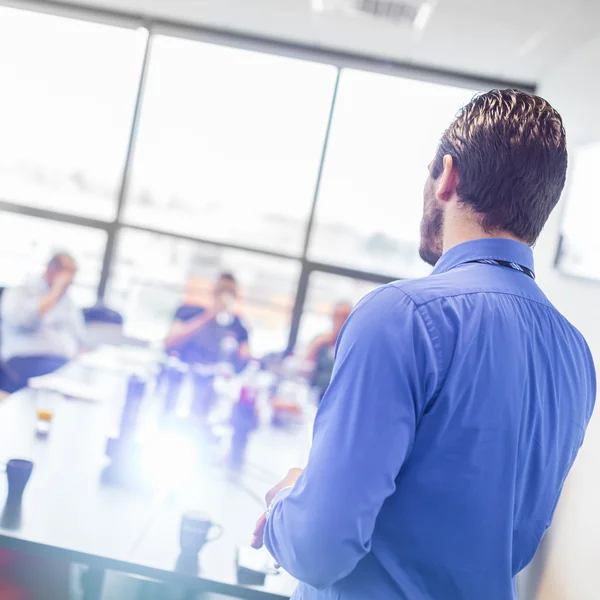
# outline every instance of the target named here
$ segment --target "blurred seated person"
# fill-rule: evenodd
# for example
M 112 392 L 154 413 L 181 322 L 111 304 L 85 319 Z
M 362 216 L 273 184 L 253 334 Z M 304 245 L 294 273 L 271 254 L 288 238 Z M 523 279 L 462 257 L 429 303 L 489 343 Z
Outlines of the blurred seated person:
M 26 386 L 30 378 L 45 375 L 58 370 L 77 354 L 84 344 L 85 338 L 85 328 L 82 312 L 75 305 L 69 296 L 68 291 L 77 272 L 77 266 L 73 257 L 65 253 L 60 253 L 51 258 L 41 281 L 4 290 L 1 304 L 2 336 L 1 352 L 7 367 L 7 376 L 3 385 L 9 393 Z
M 248 332 L 242 321 L 235 311 L 237 295 L 237 282 L 231 273 L 222 273 L 215 282 L 211 306 L 202 306 L 186 303 L 177 309 L 171 329 L 164 341 L 166 351 L 175 355 L 188 365 L 214 365 L 225 362 L 231 364 L 235 371 L 239 371 L 244 367 L 250 357 Z M 195 372 L 195 398 L 193 410 L 205 414 L 212 401 L 212 374 L 203 375 Z
M 347 302 L 340 302 L 334 306 L 332 317 L 332 327 L 330 331 L 314 339 L 310 345 L 307 352 L 306 359 L 309 368 L 311 372 L 309 376 L 312 387 L 317 390 L 319 401 L 321 400 L 329 384 L 333 370 L 335 346 L 341 329 L 353 310 L 353 305 Z
M 234 276 L 229 273 L 223 273 L 218 277 L 214 288 L 212 305 L 207 307 L 189 304 L 184 304 L 177 309 L 172 327 L 165 340 L 165 346 L 168 352 L 175 352 L 183 362 L 190 364 L 214 364 L 228 358 L 235 365 L 244 364 L 250 356 L 248 341 L 248 331 L 235 311 L 235 305 L 237 297 L 237 284 Z

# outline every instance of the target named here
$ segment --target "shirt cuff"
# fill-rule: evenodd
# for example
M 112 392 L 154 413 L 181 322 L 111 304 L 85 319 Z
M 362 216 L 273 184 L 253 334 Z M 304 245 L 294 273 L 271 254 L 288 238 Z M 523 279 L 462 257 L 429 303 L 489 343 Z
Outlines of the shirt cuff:
M 273 499 L 267 509 L 266 514 L 266 519 L 268 520 L 274 508 L 278 503 L 284 499 L 290 494 L 294 487 L 295 486 L 288 486 L 279 491 Z

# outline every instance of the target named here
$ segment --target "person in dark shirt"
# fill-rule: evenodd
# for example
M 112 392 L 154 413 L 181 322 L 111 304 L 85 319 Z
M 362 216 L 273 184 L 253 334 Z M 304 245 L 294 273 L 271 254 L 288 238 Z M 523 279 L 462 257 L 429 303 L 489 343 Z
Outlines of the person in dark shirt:
M 178 308 L 170 331 L 165 340 L 165 346 L 168 352 L 176 353 L 181 360 L 189 364 L 214 364 L 223 360 L 229 360 L 237 365 L 241 362 L 245 362 L 249 357 L 248 331 L 235 311 L 235 304 L 237 297 L 237 282 L 231 273 L 222 273 L 215 284 L 213 305 L 209 307 L 183 305 Z
M 331 378 L 333 367 L 335 346 L 340 332 L 344 324 L 352 312 L 353 306 L 347 302 L 340 302 L 335 305 L 332 316 L 332 327 L 330 331 L 314 339 L 309 347 L 306 357 L 312 371 L 310 375 L 311 384 L 317 390 L 320 401 L 328 386 Z
M 236 280 L 231 273 L 223 273 L 218 277 L 214 288 L 212 305 L 207 307 L 185 304 L 177 309 L 172 326 L 164 342 L 166 350 L 188 364 L 196 367 L 215 365 L 222 362 L 229 363 L 237 372 L 244 367 L 250 356 L 248 331 L 239 316 L 235 311 L 235 305 L 238 294 Z M 195 387 L 195 396 L 192 411 L 200 416 L 205 416 L 214 401 L 212 387 L 213 377 L 211 373 L 200 374 L 197 367 L 194 375 Z

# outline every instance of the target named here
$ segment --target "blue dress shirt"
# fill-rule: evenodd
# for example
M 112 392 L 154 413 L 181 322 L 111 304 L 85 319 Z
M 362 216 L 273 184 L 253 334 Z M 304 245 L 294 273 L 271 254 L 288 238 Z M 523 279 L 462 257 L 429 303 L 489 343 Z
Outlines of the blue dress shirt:
M 514 269 L 468 261 L 497 258 L 533 269 L 532 249 L 512 240 L 484 239 L 458 245 L 444 254 L 430 277 L 387 285 L 371 293 L 356 308 L 339 338 L 332 381 L 318 411 L 309 461 L 295 488 L 278 495 L 265 529 L 265 544 L 276 560 L 301 582 L 294 599 L 377 600 L 506 600 L 515 598 L 514 576 L 530 562 L 551 520 L 566 476 L 581 445 L 595 402 L 596 385 L 593 361 L 583 336 L 550 304 L 533 279 Z

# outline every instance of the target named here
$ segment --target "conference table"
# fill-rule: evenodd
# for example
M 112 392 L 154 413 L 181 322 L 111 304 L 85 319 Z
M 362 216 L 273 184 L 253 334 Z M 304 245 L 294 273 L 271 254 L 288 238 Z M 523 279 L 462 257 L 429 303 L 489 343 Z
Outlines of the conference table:
M 147 350 L 104 347 L 77 360 L 50 378 L 0 401 L 0 462 L 13 458 L 28 458 L 34 462 L 34 470 L 25 491 L 19 523 L 0 523 L 0 547 L 61 559 L 88 568 L 86 598 L 100 598 L 105 571 L 116 571 L 171 585 L 191 592 L 211 592 L 237 598 L 258 599 L 288 599 L 296 586 L 293 577 L 281 571 L 268 574 L 263 586 L 240 585 L 237 580 L 236 551 L 249 544 L 255 521 L 264 509 L 263 496 L 291 466 L 303 465 L 309 452 L 313 413 L 308 409 L 303 420 L 293 428 L 273 428 L 266 418 L 250 436 L 243 471 L 233 473 L 225 467 L 224 453 L 227 443 L 227 420 L 216 424 L 208 442 L 192 429 L 164 431 L 161 427 L 159 393 L 145 403 L 147 434 L 140 439 L 146 457 L 142 462 L 148 484 L 142 488 L 102 484 L 102 475 L 107 465 L 107 439 L 115 434 L 125 399 L 129 375 L 154 368 L 158 357 Z M 221 537 L 205 546 L 200 552 L 198 572 L 182 571 L 178 566 L 180 520 L 186 510 L 202 511 L 224 530 Z M 49 435 L 42 439 L 36 433 L 38 407 L 52 403 L 54 415 Z M 6 496 L 6 479 L 0 479 L 0 504 Z M 273 563 L 265 552 L 255 560 L 266 566 Z M 221 414 L 226 415 L 229 408 L 226 401 Z

